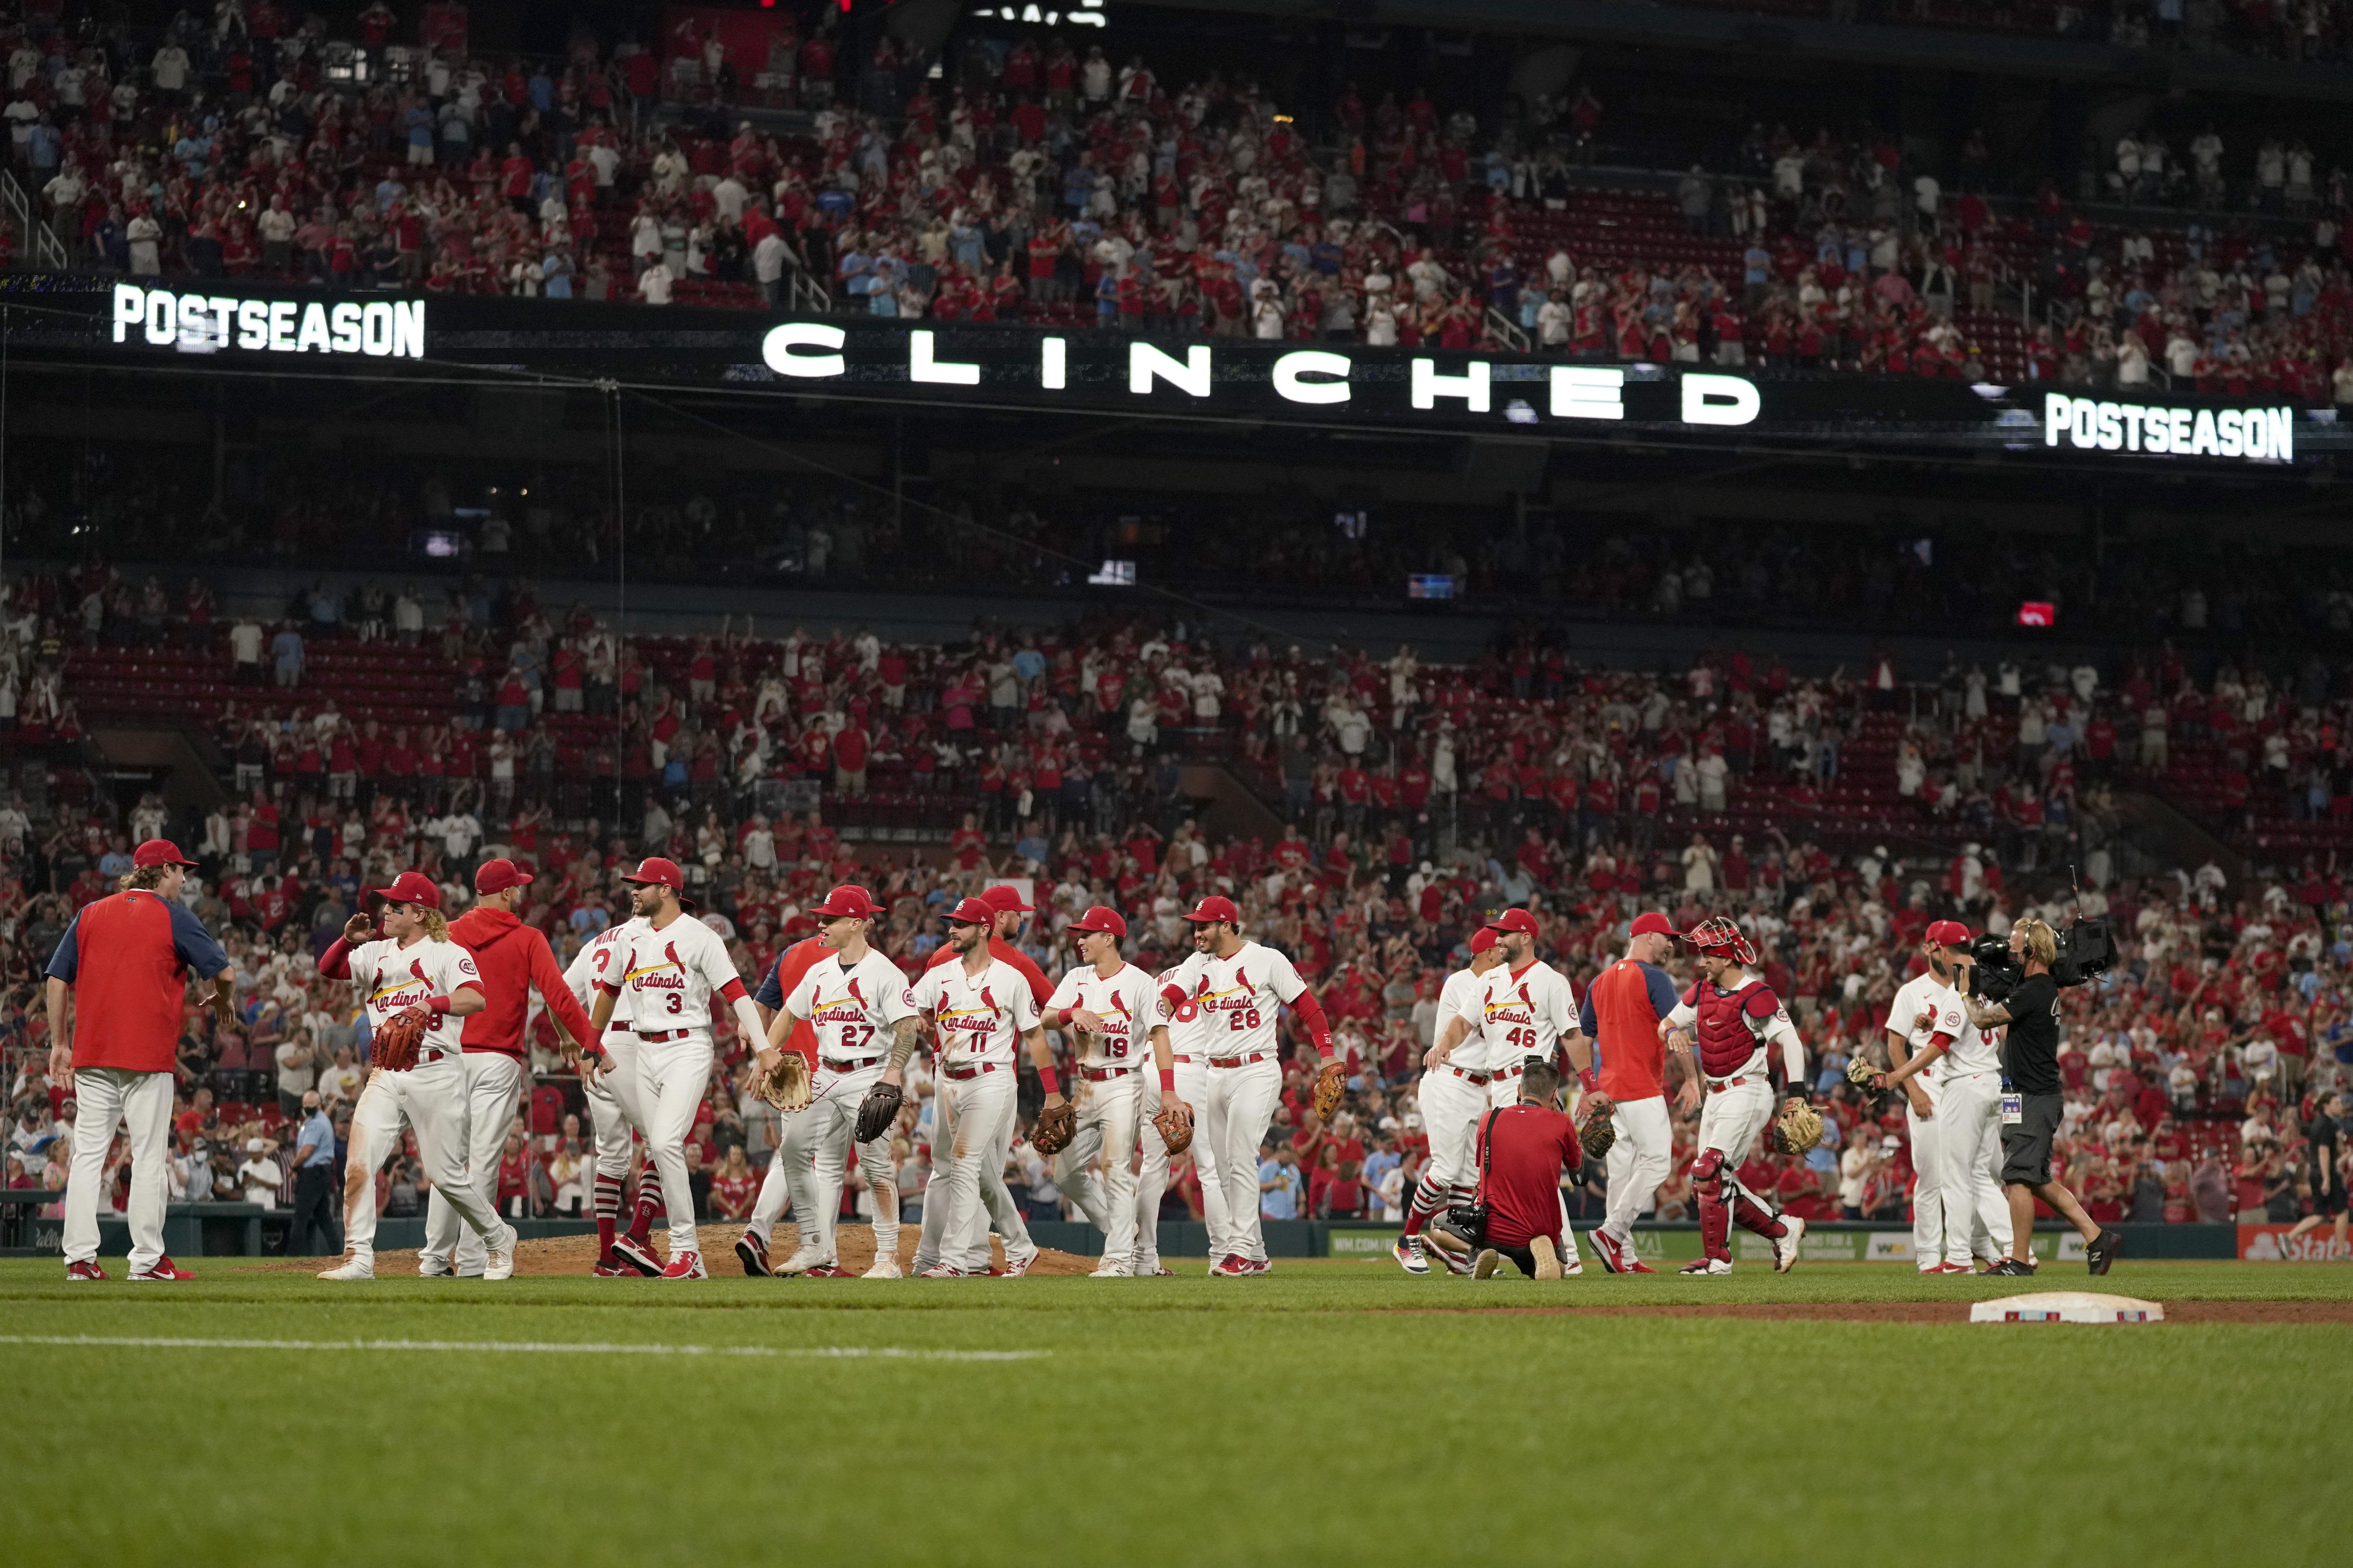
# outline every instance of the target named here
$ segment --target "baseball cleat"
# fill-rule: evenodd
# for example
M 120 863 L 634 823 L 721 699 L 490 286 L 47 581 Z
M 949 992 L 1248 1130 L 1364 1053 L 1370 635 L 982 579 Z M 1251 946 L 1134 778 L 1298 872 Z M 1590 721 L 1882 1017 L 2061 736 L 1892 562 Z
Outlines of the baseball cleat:
M 418 1268 L 419 1276 L 426 1278 L 454 1278 L 457 1272 L 449 1258 L 444 1255 L 427 1253 L 421 1255 Z
M 1227 1277 L 1240 1277 L 1248 1272 L 1247 1261 L 1238 1254 L 1229 1254 L 1208 1268 L 1208 1271 L 1211 1276 Z
M 1271 1273 L 1271 1260 L 1267 1258 L 1244 1258 L 1244 1273 L 1254 1276 Z
M 812 1245 L 800 1247 L 783 1264 L 772 1266 L 771 1273 L 779 1277 L 790 1277 L 797 1276 L 825 1261 L 821 1249 Z
M 636 1271 L 612 1258 L 599 1258 L 593 1267 L 591 1272 L 593 1277 L 635 1277 Z
M 69 1264 L 66 1272 L 66 1278 L 69 1281 L 104 1280 L 107 1277 L 102 1268 L 93 1260 L 84 1260 Z
M 1446 1240 L 1438 1239 L 1439 1233 L 1426 1233 L 1425 1255 L 1435 1258 L 1451 1274 L 1460 1277 L 1468 1277 L 1472 1271 L 1473 1253 L 1466 1245 L 1459 1254 Z
M 1401 1237 L 1392 1247 L 1392 1257 L 1408 1274 L 1426 1277 L 1430 1271 L 1419 1237 Z
M 148 1269 L 130 1271 L 125 1278 L 132 1282 L 165 1282 L 193 1279 L 195 1276 L 176 1267 L 168 1255 L 161 1256 Z
M 860 1278 L 871 1279 L 897 1279 L 904 1277 L 895 1256 L 878 1256 L 876 1261 Z
M 2105 1275 L 2123 1247 L 2125 1239 L 2121 1233 L 2111 1228 L 2104 1228 L 2094 1241 L 2088 1246 L 2085 1253 L 2089 1274 L 2095 1276 Z
M 1539 1280 L 1550 1280 L 1563 1278 L 1564 1271 L 1554 1238 L 1540 1236 L 1531 1238 L 1529 1248 L 1535 1262 L 1535 1278 Z M 1482 1252 L 1474 1268 L 1474 1278 L 1487 1278 L 1494 1272 L 1493 1262 L 1498 1255 L 1490 1250 Z
M 518 1230 L 510 1223 L 501 1222 L 501 1232 L 495 1240 L 486 1242 L 485 1265 L 481 1278 L 490 1282 L 502 1281 L 511 1279 L 514 1271 L 515 1262 L 514 1253 L 520 1238 Z
M 1611 1237 L 1605 1229 L 1597 1227 L 1587 1234 L 1605 1271 L 1614 1274 L 1635 1271 L 1640 1259 L 1633 1259 L 1631 1247 Z
M 802 1272 L 801 1278 L 843 1279 L 854 1277 L 847 1270 L 835 1262 L 828 1261 L 816 1264 Z
M 322 1279 L 343 1281 L 371 1280 L 374 1277 L 372 1255 L 355 1255 L 335 1268 L 321 1271 L 317 1277 Z
M 2032 1266 L 2020 1262 L 2013 1258 L 2005 1258 L 1985 1271 L 1988 1275 L 2010 1277 L 2031 1277 L 2036 1272 Z
M 645 1242 L 626 1234 L 616 1237 L 612 1249 L 615 1257 L 625 1266 L 646 1277 L 658 1277 L 662 1271 L 662 1263 Z
M 1785 1215 L 1782 1218 L 1786 1235 L 1773 1241 L 1775 1272 L 1786 1273 L 1799 1261 L 1800 1243 L 1807 1223 L 1804 1219 Z
M 953 1279 L 976 1277 L 973 1272 L 943 1263 L 922 1271 L 917 1277 L 923 1279 Z
M 772 1272 L 768 1261 L 766 1242 L 754 1233 L 747 1231 L 734 1243 L 734 1250 L 746 1275 L 753 1277 L 769 1277 Z
M 1091 1273 L 1089 1278 L 1132 1278 L 1132 1271 L 1126 1265 L 1109 1262 L 1104 1262 Z
M 1174 1277 L 1174 1271 L 1155 1260 L 1151 1265 L 1137 1268 L 1134 1271 L 1139 1277 Z
M 1475 1279 L 1485 1280 L 1493 1278 L 1501 1260 L 1501 1254 L 1493 1248 L 1482 1248 L 1472 1265 L 1472 1277 Z M 1552 1266 L 1556 1274 L 1557 1267 L 1556 1262 Z M 1540 1262 L 1540 1278 L 1543 1266 Z
M 661 1278 L 665 1279 L 707 1279 L 708 1276 L 698 1251 L 685 1251 L 673 1256 L 662 1270 Z
M 1040 1249 L 1033 1244 L 1018 1256 L 1009 1249 L 1006 1253 L 1006 1263 L 1002 1272 L 1006 1277 L 1017 1277 L 1025 1275 L 1033 1265 L 1039 1255 Z
M 1733 1271 L 1733 1263 L 1727 1258 L 1701 1258 L 1684 1266 L 1677 1273 L 1686 1276 L 1729 1276 Z

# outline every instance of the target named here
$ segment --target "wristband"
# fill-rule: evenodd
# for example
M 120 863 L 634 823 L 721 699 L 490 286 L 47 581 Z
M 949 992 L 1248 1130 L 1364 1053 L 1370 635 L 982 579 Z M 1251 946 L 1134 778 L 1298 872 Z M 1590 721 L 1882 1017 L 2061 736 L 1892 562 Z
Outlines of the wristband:
M 1598 1068 L 1588 1068 L 1578 1071 L 1578 1080 L 1581 1087 L 1588 1093 L 1598 1091 L 1599 1087 Z
M 1068 1028 L 1076 1009 L 1072 1007 L 1065 1007 L 1059 1010 L 1056 1015 L 1058 1027 Z
M 431 1013 L 438 1016 L 445 1016 L 449 1012 L 450 997 L 446 994 L 437 994 L 425 999 L 424 1004 Z
M 1058 1078 L 1055 1068 L 1050 1064 L 1038 1068 L 1041 1083 L 1045 1091 L 1050 1094 L 1060 1092 Z
M 1166 1095 L 1173 1095 L 1176 1091 L 1176 1074 L 1173 1067 L 1159 1069 L 1160 1086 L 1162 1092 Z

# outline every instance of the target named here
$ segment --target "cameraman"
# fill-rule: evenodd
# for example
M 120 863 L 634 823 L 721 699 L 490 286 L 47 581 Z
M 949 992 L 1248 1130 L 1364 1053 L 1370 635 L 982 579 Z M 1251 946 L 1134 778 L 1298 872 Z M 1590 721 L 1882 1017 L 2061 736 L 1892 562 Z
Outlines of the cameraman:
M 2000 1275 L 2031 1276 L 2035 1269 L 2028 1260 L 2032 1237 L 2034 1201 L 2039 1198 L 2074 1226 L 2085 1240 L 2089 1273 L 2104 1276 L 2122 1248 L 2122 1234 L 2095 1226 L 2066 1186 L 2051 1179 L 2052 1143 L 2063 1120 L 2062 1080 L 2056 1064 L 2059 1026 L 2058 985 L 2051 972 L 2059 947 L 2056 931 L 2038 917 L 2020 919 L 2010 933 L 2009 947 L 2023 975 L 2002 1004 L 1989 1005 L 1972 995 L 1963 1001 L 1971 1021 L 1983 1031 L 2008 1026 L 2002 1052 L 2007 1090 L 2003 1097 L 2003 1177 L 2011 1215 L 2011 1255 L 1988 1272 Z

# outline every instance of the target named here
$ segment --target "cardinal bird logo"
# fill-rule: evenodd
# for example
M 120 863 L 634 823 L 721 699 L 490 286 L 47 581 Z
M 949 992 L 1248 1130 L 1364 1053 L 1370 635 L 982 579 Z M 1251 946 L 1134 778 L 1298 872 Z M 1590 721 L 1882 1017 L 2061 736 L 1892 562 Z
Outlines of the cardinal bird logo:
M 666 944 L 664 952 L 665 957 L 670 963 L 676 965 L 682 971 L 684 967 L 676 951 L 674 941 Z
M 980 992 L 980 998 L 985 1007 L 993 1012 L 997 1011 L 997 1005 L 994 1001 L 989 986 L 984 984 Z
M 410 966 L 410 973 L 417 981 L 430 983 L 430 977 L 427 974 L 420 959 L 414 959 Z
M 1523 983 L 1517 989 L 1517 994 L 1521 1003 L 1533 1008 L 1533 1003 L 1528 984 Z
M 860 983 L 857 977 L 853 976 L 848 981 L 848 993 L 852 999 L 858 1002 L 862 1008 L 868 1005 L 860 987 Z
M 1110 998 L 1109 1006 L 1123 1018 L 1132 1020 L 1132 1014 L 1123 996 L 1115 994 Z
M 1235 973 L 1236 988 L 1242 991 L 1249 991 L 1251 987 L 1245 972 L 1238 968 Z

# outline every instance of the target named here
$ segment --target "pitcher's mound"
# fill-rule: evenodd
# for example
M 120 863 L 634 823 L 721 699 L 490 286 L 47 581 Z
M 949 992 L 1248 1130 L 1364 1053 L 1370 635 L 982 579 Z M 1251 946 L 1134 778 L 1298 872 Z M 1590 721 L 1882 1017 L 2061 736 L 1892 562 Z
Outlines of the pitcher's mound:
M 522 1241 L 516 1249 L 515 1274 L 520 1275 L 588 1275 L 597 1255 L 597 1239 L 592 1234 Z M 742 1274 L 741 1265 L 733 1248 L 743 1226 L 733 1224 L 700 1226 L 699 1241 L 706 1270 L 715 1276 Z M 837 1231 L 839 1265 L 854 1274 L 862 1274 L 874 1264 L 874 1236 L 869 1226 L 844 1224 Z M 1098 1260 L 1053 1249 L 1042 1249 L 1028 1272 L 1038 1275 L 1087 1275 Z M 413 1249 L 378 1252 L 375 1266 L 378 1276 L 396 1277 L 416 1272 L 420 1253 Z M 771 1240 L 770 1257 L 780 1261 L 791 1256 L 798 1242 L 797 1229 L 788 1222 L 778 1225 Z M 901 1226 L 899 1255 L 902 1270 L 912 1262 L 920 1235 L 920 1224 L 910 1223 Z M 287 1260 L 271 1266 L 274 1271 L 313 1272 L 334 1266 L 332 1258 Z M 1004 1258 L 1001 1239 L 991 1236 L 992 1262 L 1002 1268 Z M 656 1230 L 656 1251 L 667 1255 L 662 1231 Z

